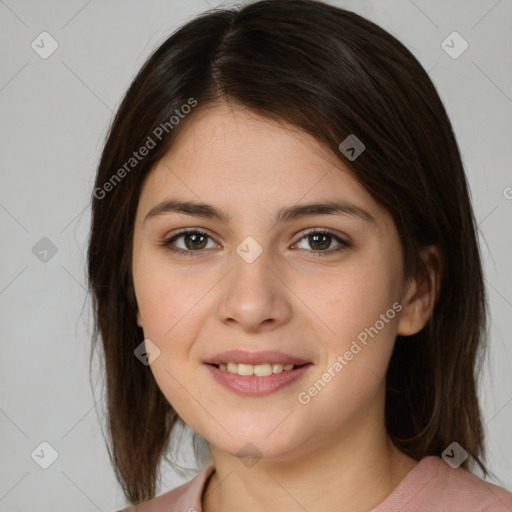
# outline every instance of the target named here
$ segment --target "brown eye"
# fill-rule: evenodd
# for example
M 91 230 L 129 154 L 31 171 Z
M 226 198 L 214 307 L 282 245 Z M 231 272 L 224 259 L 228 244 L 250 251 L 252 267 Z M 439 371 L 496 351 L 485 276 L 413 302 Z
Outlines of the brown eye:
M 203 232 L 195 230 L 183 231 L 173 236 L 164 242 L 164 245 L 173 252 L 186 255 L 195 255 L 192 253 L 199 253 L 206 249 L 208 241 L 211 237 Z M 176 246 L 175 242 L 182 239 L 181 247 Z
M 331 254 L 342 250 L 350 246 L 348 242 L 339 236 L 329 231 L 315 230 L 317 231 L 311 231 L 305 234 L 301 239 L 299 243 L 303 240 L 307 240 L 307 244 L 312 251 L 313 252 Z M 333 243 L 334 242 L 339 245 L 333 249 L 330 249 Z M 302 248 L 308 249 L 308 247 L 299 247 Z
M 206 246 L 205 242 L 208 237 L 202 234 L 194 233 L 188 233 L 183 236 L 186 248 L 191 250 L 198 249 L 202 249 Z

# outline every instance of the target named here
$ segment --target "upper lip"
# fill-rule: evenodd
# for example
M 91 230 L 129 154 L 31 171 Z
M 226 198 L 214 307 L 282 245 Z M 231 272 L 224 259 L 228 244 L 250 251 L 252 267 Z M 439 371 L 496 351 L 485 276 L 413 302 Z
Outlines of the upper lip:
M 208 364 L 233 363 L 250 364 L 254 365 L 268 363 L 290 364 L 301 365 L 311 362 L 302 358 L 276 351 L 271 351 L 249 352 L 241 350 L 230 350 L 215 355 L 204 361 L 204 362 Z

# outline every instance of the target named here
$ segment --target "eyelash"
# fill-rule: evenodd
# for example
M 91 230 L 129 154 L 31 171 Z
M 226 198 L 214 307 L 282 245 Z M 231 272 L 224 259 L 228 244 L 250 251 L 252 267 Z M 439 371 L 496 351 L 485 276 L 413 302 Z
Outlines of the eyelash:
M 321 257 L 338 253 L 347 248 L 351 247 L 351 244 L 339 236 L 334 232 L 328 229 L 319 230 L 319 229 L 314 228 L 305 232 L 301 238 L 299 239 L 297 243 L 313 234 L 325 234 L 329 235 L 341 244 L 338 248 L 331 250 L 315 251 L 311 251 L 315 256 L 319 256 Z M 202 249 L 193 251 L 189 250 L 183 250 L 172 246 L 171 244 L 179 238 L 186 234 L 199 234 L 204 235 L 211 239 L 207 232 L 197 229 L 190 229 L 186 230 L 183 230 L 177 233 L 170 238 L 164 241 L 163 245 L 166 247 L 172 252 L 179 255 L 194 256 L 197 254 L 202 254 L 206 249 Z

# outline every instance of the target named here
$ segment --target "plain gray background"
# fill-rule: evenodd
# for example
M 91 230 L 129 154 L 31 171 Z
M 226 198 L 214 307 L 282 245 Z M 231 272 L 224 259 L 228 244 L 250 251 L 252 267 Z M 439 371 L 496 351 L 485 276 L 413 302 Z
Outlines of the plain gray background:
M 1 450 L 0 511 L 113 511 L 126 505 L 109 462 L 100 427 L 104 407 L 98 382 L 92 393 L 88 369 L 91 325 L 85 279 L 86 245 L 90 219 L 89 201 L 95 172 L 107 128 L 125 90 L 148 55 L 177 27 L 204 10 L 223 4 L 214 0 L 88 1 L 30 1 L 0 0 L 0 32 L 2 63 L 0 71 L 1 161 L 0 221 L 2 230 L 2 263 L 0 269 L 0 303 L 2 334 L 0 405 Z M 451 1 L 397 0 L 347 1 L 330 2 L 362 14 L 392 33 L 416 55 L 435 83 L 451 118 L 460 145 L 478 219 L 491 316 L 490 355 L 480 392 L 486 425 L 489 466 L 500 480 L 493 481 L 512 490 L 512 341 L 512 274 L 510 269 L 512 202 L 512 95 L 511 50 L 512 2 L 508 0 Z M 456 30 L 470 46 L 456 59 L 444 50 L 441 43 Z M 45 59 L 30 46 L 45 31 L 59 44 L 57 50 Z M 52 451 L 39 443 L 48 442 L 59 455 L 48 469 L 41 468 L 30 455 L 39 452 L 41 461 Z M 164 482 L 159 494 L 185 481 L 164 465 Z M 41 250 L 52 245 L 43 262 Z M 462 40 L 455 39 L 455 50 L 462 48 Z

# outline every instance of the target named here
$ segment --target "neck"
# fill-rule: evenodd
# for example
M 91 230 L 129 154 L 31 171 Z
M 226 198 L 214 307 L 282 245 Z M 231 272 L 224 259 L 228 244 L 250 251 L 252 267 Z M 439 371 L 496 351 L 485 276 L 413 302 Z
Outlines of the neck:
M 370 426 L 351 433 L 344 432 L 340 439 L 325 443 L 319 443 L 291 456 L 271 460 L 263 458 L 251 464 L 211 445 L 210 450 L 216 471 L 209 480 L 203 495 L 203 512 L 233 512 L 241 510 L 264 511 L 275 509 L 317 512 L 328 510 L 359 512 L 369 512 L 387 497 L 417 462 L 401 452 L 392 443 L 383 427 L 377 434 Z

